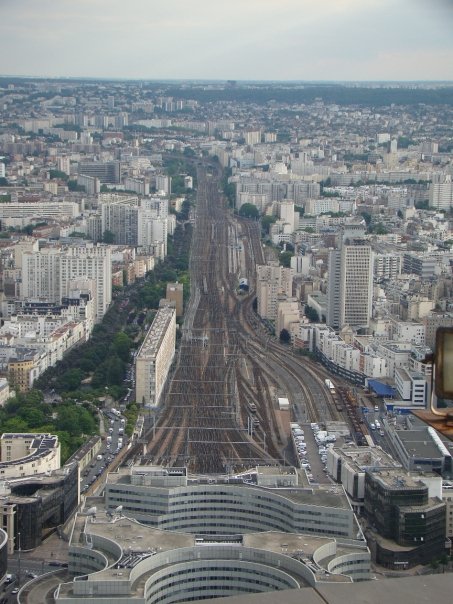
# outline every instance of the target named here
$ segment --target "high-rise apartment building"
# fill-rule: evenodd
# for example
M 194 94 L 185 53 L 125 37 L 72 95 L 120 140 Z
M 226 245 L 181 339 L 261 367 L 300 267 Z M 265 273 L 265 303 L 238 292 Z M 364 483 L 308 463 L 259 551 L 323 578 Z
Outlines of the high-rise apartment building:
M 451 174 L 437 174 L 433 175 L 429 190 L 429 206 L 438 210 L 449 210 L 453 205 L 453 183 Z
M 22 278 L 21 297 L 24 299 L 35 299 L 42 298 L 52 302 L 59 303 L 61 299 L 60 279 L 61 249 L 57 248 L 45 248 L 40 251 L 30 252 L 26 252 L 22 254 Z
M 257 265 L 257 304 L 258 314 L 263 318 L 274 320 L 277 318 L 278 301 L 292 297 L 292 282 L 294 273 L 293 269 L 282 267 L 277 264 L 270 264 L 268 265 Z
M 38 252 L 25 252 L 22 256 L 22 284 L 21 297 L 25 299 L 41 299 L 60 304 L 62 297 L 68 296 L 77 280 L 84 278 L 90 282 L 93 296 L 96 321 L 100 320 L 107 310 L 111 302 L 112 285 L 111 270 L 111 252 L 109 247 L 101 245 L 97 246 L 89 245 L 70 247 L 66 249 L 56 248 L 45 248 Z
M 112 285 L 111 250 L 109 246 L 101 245 L 86 245 L 88 246 L 72 247 L 68 248 L 62 256 L 61 261 L 60 287 L 62 296 L 68 295 L 73 286 L 74 280 L 84 277 L 89 280 L 91 280 L 95 283 L 96 291 L 94 296 L 96 320 L 99 321 L 107 311 L 112 299 Z
M 130 196 L 131 197 L 110 195 L 111 196 L 101 196 L 100 201 L 101 211 L 102 233 L 109 231 L 115 235 L 114 243 L 120 245 L 127 245 L 134 246 L 138 245 L 138 234 L 140 219 L 140 211 L 138 197 Z

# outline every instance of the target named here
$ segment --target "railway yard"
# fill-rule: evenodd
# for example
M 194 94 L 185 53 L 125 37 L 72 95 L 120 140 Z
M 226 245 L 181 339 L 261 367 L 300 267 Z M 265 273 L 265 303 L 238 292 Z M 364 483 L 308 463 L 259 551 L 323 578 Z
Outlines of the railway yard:
M 338 401 L 330 394 L 323 381 L 327 374 L 322 368 L 303 357 L 294 356 L 289 349 L 270 337 L 253 311 L 255 266 L 265 262 L 263 246 L 260 239 L 259 223 L 233 217 L 219 189 L 220 174 L 200 164 L 198 168 L 198 192 L 190 261 L 191 289 L 173 374 L 146 446 L 147 453 L 143 461 L 172 466 L 187 465 L 190 471 L 205 474 L 237 471 L 261 464 L 293 463 L 294 452 L 290 445 L 289 421 L 318 422 L 344 419 L 338 409 Z M 277 396 L 287 396 L 291 402 L 292 416 L 282 416 L 277 404 Z M 239 292 L 238 285 L 240 277 L 248 279 L 249 291 Z

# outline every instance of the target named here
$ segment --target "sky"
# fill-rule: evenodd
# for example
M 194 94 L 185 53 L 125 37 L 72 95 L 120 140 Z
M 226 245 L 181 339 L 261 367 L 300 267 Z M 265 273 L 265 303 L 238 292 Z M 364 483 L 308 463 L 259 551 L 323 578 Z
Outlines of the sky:
M 399 80 L 453 80 L 453 0 L 160 0 L 0 0 L 0 23 L 1 75 L 146 79 L 322 80 L 342 81 Z

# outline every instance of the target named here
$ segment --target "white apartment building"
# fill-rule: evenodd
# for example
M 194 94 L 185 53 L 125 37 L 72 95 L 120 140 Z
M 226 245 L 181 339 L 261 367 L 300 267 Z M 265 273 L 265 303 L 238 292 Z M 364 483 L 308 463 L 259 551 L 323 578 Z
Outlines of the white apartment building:
M 64 201 L 59 202 L 47 201 L 39 201 L 33 202 L 25 201 L 15 202 L 10 202 L 0 203 L 0 219 L 5 226 L 17 226 L 22 227 L 27 225 L 34 219 L 38 219 L 43 220 L 48 219 L 52 220 L 61 219 L 73 220 L 80 215 L 80 209 L 78 204 L 74 202 Z
M 60 468 L 60 444 L 57 436 L 49 434 L 11 433 L 4 433 L 0 438 L 1 455 L 0 470 L 0 478 L 1 480 L 31 476 L 38 474 L 43 474 Z
M 384 254 L 379 254 L 375 253 L 373 261 L 374 269 L 374 278 L 395 279 L 401 273 L 402 259 L 400 255 L 388 253 Z
M 74 280 L 84 277 L 94 282 L 96 287 L 96 291 L 93 297 L 95 304 L 96 320 L 100 321 L 109 308 L 112 298 L 112 281 L 111 250 L 109 246 L 103 245 L 88 245 L 83 247 L 71 247 L 66 250 L 61 259 L 60 291 L 62 296 L 67 296 L 74 286 Z
M 283 329 L 287 330 L 290 334 L 291 330 L 290 327 L 292 323 L 297 323 L 300 319 L 301 311 L 299 302 L 295 299 L 291 299 L 284 301 L 280 301 L 278 304 L 277 311 L 276 326 L 275 331 L 278 338 Z
M 293 269 L 295 273 L 301 274 L 305 276 L 309 274 L 310 269 L 312 266 L 312 254 L 307 254 L 303 256 L 299 255 L 292 256 L 290 261 L 291 263 L 291 269 Z
M 317 216 L 327 212 L 332 212 L 336 213 L 340 211 L 340 201 L 336 198 L 331 198 L 327 197 L 320 199 L 307 199 L 305 203 L 305 215 L 310 215 Z
M 453 183 L 451 174 L 433 174 L 429 190 L 429 206 L 438 210 L 449 210 L 453 205 Z
M 155 187 L 157 191 L 163 191 L 166 195 L 170 195 L 171 193 L 171 177 L 167 175 L 160 174 L 155 176 Z
M 32 252 L 26 252 L 22 254 L 22 276 L 21 299 L 35 299 L 42 298 L 54 302 L 59 303 L 61 299 L 60 270 L 62 253 L 60 248 L 44 248 L 40 251 Z
M 395 370 L 395 382 L 397 390 L 402 400 L 406 402 L 410 407 L 421 408 L 426 408 L 428 401 L 429 386 L 426 376 L 412 372 L 404 368 L 400 368 Z
M 22 269 L 22 257 L 23 253 L 28 252 L 39 252 L 39 243 L 37 239 L 28 237 L 16 242 L 13 249 L 14 257 L 14 265 L 16 269 Z
M 425 343 L 425 326 L 420 323 L 398 321 L 394 323 L 394 340 L 401 342 L 409 342 L 418 346 L 423 346 Z
M 293 233 L 296 227 L 296 222 L 298 225 L 298 218 L 299 216 L 297 212 L 295 212 L 295 205 L 293 201 L 288 200 L 284 200 L 279 203 L 277 207 L 280 220 L 285 224 L 289 225 L 289 229 Z M 296 214 L 297 216 L 297 222 L 296 219 Z
M 101 212 L 101 227 L 102 233 L 109 231 L 115 235 L 115 244 L 136 246 L 138 241 L 138 226 L 140 221 L 139 214 L 139 204 L 138 197 L 132 196 L 124 196 L 112 194 L 103 194 L 99 196 L 99 201 Z
M 386 360 L 388 369 L 388 377 L 395 378 L 396 369 L 405 368 L 409 366 L 409 361 L 413 346 L 410 342 L 401 342 L 394 340 L 384 342 L 380 342 L 378 339 L 371 343 L 371 348 L 377 355 Z
M 167 218 L 157 218 L 145 217 L 140 214 L 137 237 L 137 245 L 146 248 L 152 248 L 152 246 L 158 243 L 163 244 L 164 256 L 166 256 L 167 252 L 168 222 Z
M 6 378 L 0 378 L 0 406 L 3 406 L 10 396 L 10 391 L 9 384 Z
M 245 144 L 250 146 L 261 143 L 261 131 L 259 130 L 247 130 L 243 132 L 245 143 Z
M 139 404 L 154 406 L 158 405 L 175 353 L 176 329 L 176 309 L 171 306 L 164 306 L 159 309 L 149 330 L 138 352 L 136 359 L 136 399 Z
M 266 265 L 257 265 L 257 294 L 258 314 L 263 318 L 274 320 L 277 318 L 277 310 L 279 301 L 292 297 L 292 287 L 293 269 L 282 267 L 275 263 Z

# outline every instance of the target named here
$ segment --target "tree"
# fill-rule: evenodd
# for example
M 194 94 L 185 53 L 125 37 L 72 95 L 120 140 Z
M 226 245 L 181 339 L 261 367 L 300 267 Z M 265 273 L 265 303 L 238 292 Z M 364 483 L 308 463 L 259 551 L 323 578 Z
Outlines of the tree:
M 306 304 L 305 309 L 305 314 L 311 323 L 312 322 L 318 323 L 320 319 L 319 320 L 319 315 L 317 311 L 312 307 Z
M 370 224 L 372 219 L 372 218 L 371 214 L 365 211 L 361 212 L 361 215 L 364 219 L 367 226 L 368 228 Z
M 52 169 L 49 171 L 49 175 L 50 179 L 61 179 L 67 181 L 69 177 L 68 176 L 65 172 L 64 172 L 60 170 Z
M 76 180 L 68 180 L 67 183 L 68 189 L 69 191 L 78 192 L 85 192 L 85 187 L 82 185 L 78 185 Z
M 381 222 L 369 228 L 370 232 L 371 232 L 378 235 L 383 235 L 388 234 L 388 230 Z
M 250 218 L 258 218 L 259 216 L 259 212 L 257 208 L 257 207 L 252 204 L 248 203 L 244 203 L 241 207 L 239 211 L 239 215 L 243 217 Z
M 83 377 L 82 371 L 77 368 L 73 368 L 66 372 L 59 378 L 58 383 L 60 389 L 64 391 L 70 391 L 75 390 L 78 388 Z
M 287 251 L 283 252 L 281 252 L 279 256 L 280 263 L 283 267 L 290 268 L 291 262 L 291 258 L 295 255 L 291 252 Z
M 109 244 L 113 244 L 115 241 L 115 235 L 112 231 L 108 230 L 104 231 L 102 239 L 103 243 Z
M 270 230 L 270 226 L 276 222 L 277 218 L 274 216 L 270 216 L 266 215 L 261 218 L 261 226 L 264 233 L 269 234 Z
M 132 345 L 132 342 L 125 332 L 119 332 L 114 338 L 112 347 L 114 351 L 122 361 L 126 363 L 129 361 L 130 353 L 130 349 Z
M 287 329 L 282 329 L 279 337 L 281 342 L 287 344 L 289 344 L 291 340 L 291 338 L 290 334 Z

